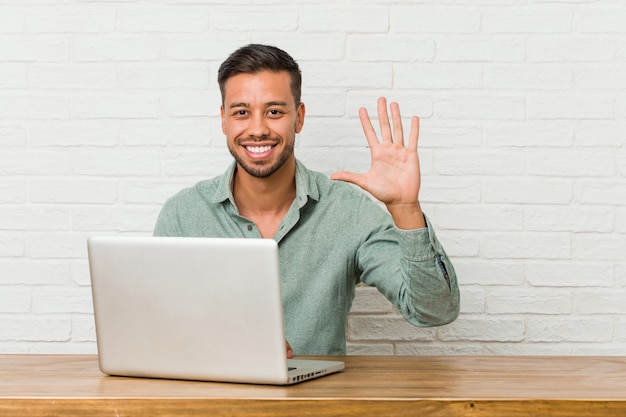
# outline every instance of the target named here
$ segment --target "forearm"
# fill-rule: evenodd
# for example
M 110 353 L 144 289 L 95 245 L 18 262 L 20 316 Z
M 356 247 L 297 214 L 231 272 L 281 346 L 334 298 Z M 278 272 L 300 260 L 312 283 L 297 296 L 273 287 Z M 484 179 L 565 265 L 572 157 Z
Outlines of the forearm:
M 403 289 L 400 294 L 399 307 L 407 319 L 416 326 L 434 326 L 448 323 L 457 318 L 459 311 L 459 290 L 455 271 L 453 266 L 430 227 L 427 231 L 406 232 L 400 231 L 400 244 L 403 253 L 401 271 L 402 271 Z M 415 235 L 419 235 L 416 240 Z
M 455 271 L 441 244 L 437 239 L 427 218 L 423 217 L 428 227 L 410 230 L 390 229 L 371 241 L 367 249 L 361 252 L 364 270 L 362 281 L 369 285 L 373 285 L 392 302 L 409 322 L 419 327 L 442 325 L 454 320 L 459 314 L 459 291 Z M 388 261 L 383 263 L 371 263 L 380 262 L 381 256 Z M 366 265 L 377 265 L 374 269 L 368 269 Z
M 418 202 L 415 204 L 387 204 L 386 206 L 393 219 L 394 223 L 398 229 L 405 230 L 413 230 L 427 227 L 426 221 L 424 215 Z

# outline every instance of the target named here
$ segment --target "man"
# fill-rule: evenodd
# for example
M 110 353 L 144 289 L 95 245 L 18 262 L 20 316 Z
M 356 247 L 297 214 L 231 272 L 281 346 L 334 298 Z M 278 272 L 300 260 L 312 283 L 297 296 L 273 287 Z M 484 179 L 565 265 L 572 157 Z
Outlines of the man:
M 381 131 L 380 141 L 364 108 L 359 115 L 372 155 L 371 169 L 365 174 L 337 172 L 330 178 L 309 170 L 294 156 L 295 135 L 303 129 L 306 107 L 300 100 L 301 74 L 297 63 L 286 53 L 278 48 L 262 45 L 248 45 L 232 53 L 219 69 L 218 80 L 222 96 L 221 119 L 229 150 L 235 161 L 223 175 L 179 192 L 164 205 L 155 228 L 155 236 L 168 236 L 271 238 L 278 241 L 288 355 L 297 354 L 340 355 L 346 353 L 346 323 L 358 282 L 374 286 L 392 302 L 409 322 L 417 326 L 434 326 L 449 323 L 459 315 L 459 293 L 454 270 L 419 205 L 420 172 L 417 150 L 419 119 L 414 116 L 406 145 L 398 105 L 391 102 L 391 125 L 388 117 L 386 99 L 378 99 L 378 115 Z M 386 205 L 387 213 L 362 192 L 346 182 L 356 184 Z

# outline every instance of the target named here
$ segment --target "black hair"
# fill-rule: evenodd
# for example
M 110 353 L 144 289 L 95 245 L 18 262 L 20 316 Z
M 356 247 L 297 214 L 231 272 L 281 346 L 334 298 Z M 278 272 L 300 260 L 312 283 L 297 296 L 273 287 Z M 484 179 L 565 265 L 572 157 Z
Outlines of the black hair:
M 291 81 L 291 89 L 296 107 L 300 104 L 301 98 L 301 71 L 296 61 L 286 52 L 276 47 L 267 45 L 255 44 L 249 44 L 233 52 L 220 66 L 218 73 L 218 82 L 221 94 L 223 105 L 225 97 L 225 86 L 228 79 L 236 75 L 244 73 L 253 74 L 266 70 L 274 72 L 285 71 L 289 73 Z

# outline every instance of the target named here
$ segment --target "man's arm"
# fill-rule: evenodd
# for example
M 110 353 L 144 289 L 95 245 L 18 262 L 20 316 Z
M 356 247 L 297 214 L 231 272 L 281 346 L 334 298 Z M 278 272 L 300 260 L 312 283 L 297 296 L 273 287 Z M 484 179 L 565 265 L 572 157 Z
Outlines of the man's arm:
M 433 231 L 428 225 L 419 203 L 420 169 L 417 149 L 419 133 L 419 117 L 413 116 L 411 120 L 411 129 L 406 147 L 398 103 L 390 103 L 393 127 L 389 121 L 386 98 L 378 98 L 378 116 L 381 132 L 381 141 L 377 136 L 365 108 L 359 110 L 360 120 L 371 151 L 372 162 L 370 170 L 365 175 L 343 171 L 333 174 L 330 178 L 354 183 L 385 204 L 397 229 L 383 232 L 372 239 L 368 239 L 359 251 L 363 274 L 361 278 L 366 284 L 376 286 L 402 313 L 415 326 L 428 326 L 445 324 L 455 319 L 459 312 L 459 292 L 454 269 Z M 380 263 L 381 257 L 388 260 L 399 259 L 399 264 Z M 395 236 L 389 237 L 389 232 Z

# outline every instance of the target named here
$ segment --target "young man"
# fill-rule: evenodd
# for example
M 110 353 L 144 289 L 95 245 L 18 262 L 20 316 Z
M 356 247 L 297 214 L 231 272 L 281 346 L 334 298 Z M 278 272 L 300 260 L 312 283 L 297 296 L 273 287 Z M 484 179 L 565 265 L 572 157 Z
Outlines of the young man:
M 358 282 L 374 286 L 392 302 L 409 322 L 416 326 L 435 326 L 452 322 L 459 313 L 459 293 L 455 272 L 419 205 L 420 173 L 417 146 L 420 120 L 413 116 L 409 136 L 405 143 L 399 108 L 395 102 L 390 105 L 392 120 L 390 124 L 385 98 L 378 99 L 378 116 L 381 132 L 379 140 L 364 107 L 359 114 L 372 157 L 372 166 L 366 174 L 339 172 L 329 177 L 309 170 L 294 156 L 295 135 L 303 129 L 306 108 L 300 100 L 301 74 L 297 63 L 286 53 L 278 48 L 262 45 L 248 45 L 232 53 L 219 69 L 218 80 L 222 96 L 221 119 L 229 150 L 236 160 L 223 175 L 179 192 L 164 205 L 155 228 L 155 236 L 170 236 L 272 238 L 278 242 L 286 332 L 288 354 L 342 355 L 346 353 L 346 330 L 347 318 Z M 356 184 L 386 205 L 387 213 L 363 193 L 346 182 Z

